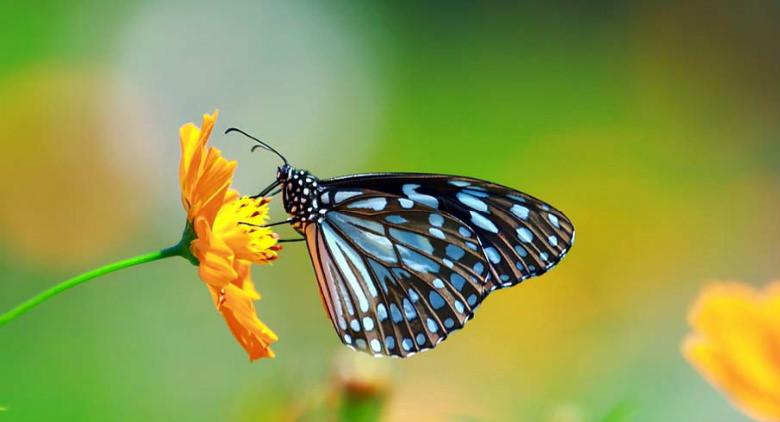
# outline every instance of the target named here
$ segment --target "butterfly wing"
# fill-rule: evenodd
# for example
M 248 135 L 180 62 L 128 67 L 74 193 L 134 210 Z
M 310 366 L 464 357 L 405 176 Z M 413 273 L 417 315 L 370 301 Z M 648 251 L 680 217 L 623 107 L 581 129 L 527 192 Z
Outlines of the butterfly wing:
M 325 306 L 340 339 L 348 346 L 374 354 L 404 357 L 434 347 L 453 331 L 462 327 L 491 288 L 492 274 L 488 271 L 489 265 L 475 232 L 459 219 L 407 198 L 358 188 L 328 192 L 319 198 L 329 209 L 317 223 L 308 224 L 304 231 Z
M 574 241 L 574 226 L 564 214 L 548 204 L 531 196 L 507 187 L 477 179 L 445 175 L 390 173 L 347 176 L 324 181 L 325 192 L 348 192 L 354 189 L 364 189 L 399 197 L 424 205 L 464 222 L 476 232 L 490 265 L 492 288 L 508 287 L 534 276 L 540 275 L 556 265 L 567 253 Z

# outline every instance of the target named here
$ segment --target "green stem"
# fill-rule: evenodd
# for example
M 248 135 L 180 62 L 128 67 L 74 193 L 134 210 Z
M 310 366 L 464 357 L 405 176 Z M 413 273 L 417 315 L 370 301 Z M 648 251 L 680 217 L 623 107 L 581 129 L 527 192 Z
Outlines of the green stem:
M 182 242 L 172 247 L 112 263 L 92 270 L 64 281 L 44 291 L 0 316 L 0 327 L 54 296 L 80 284 L 115 271 L 126 268 L 174 256 L 182 256 L 187 257 L 189 250 L 187 243 Z

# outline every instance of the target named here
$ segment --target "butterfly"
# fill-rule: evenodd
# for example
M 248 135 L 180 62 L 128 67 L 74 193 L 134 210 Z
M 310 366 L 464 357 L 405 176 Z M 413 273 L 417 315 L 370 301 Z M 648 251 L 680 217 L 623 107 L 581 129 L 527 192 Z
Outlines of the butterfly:
M 267 144 L 235 127 L 226 132 L 238 131 L 259 143 L 252 148 L 263 148 L 274 153 L 285 162 L 278 169 L 275 181 L 256 196 L 282 193 L 284 209 L 290 215 L 287 220 L 269 225 L 288 223 L 303 236 L 308 248 L 325 308 L 341 341 L 351 348 L 378 356 L 408 357 L 436 346 L 472 318 L 477 307 L 494 290 L 512 286 L 528 278 L 541 275 L 557 264 L 568 252 L 574 241 L 574 226 L 564 214 L 543 201 L 508 187 L 475 178 L 421 173 L 374 173 L 319 179 L 307 171 L 292 167 L 285 157 Z

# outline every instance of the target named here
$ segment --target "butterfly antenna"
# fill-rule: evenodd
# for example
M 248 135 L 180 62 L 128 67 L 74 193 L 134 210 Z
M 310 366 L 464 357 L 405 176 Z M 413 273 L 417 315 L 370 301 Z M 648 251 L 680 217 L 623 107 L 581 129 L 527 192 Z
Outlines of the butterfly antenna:
M 247 133 L 240 129 L 233 127 L 226 129 L 225 134 L 228 134 L 232 132 L 237 132 L 253 140 L 259 144 L 254 146 L 253 146 L 251 150 L 253 152 L 258 148 L 264 149 L 273 153 L 283 160 L 284 164 L 289 164 L 287 159 L 275 149 L 266 143 L 255 137 Z

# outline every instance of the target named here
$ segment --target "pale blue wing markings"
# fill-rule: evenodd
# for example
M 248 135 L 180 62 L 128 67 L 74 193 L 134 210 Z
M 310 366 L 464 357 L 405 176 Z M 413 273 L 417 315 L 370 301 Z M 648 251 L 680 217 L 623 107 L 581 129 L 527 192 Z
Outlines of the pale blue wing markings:
M 465 255 L 466 251 L 462 248 L 454 244 L 450 244 L 445 248 L 445 252 L 448 257 L 455 261 L 459 260 Z
M 405 297 L 402 302 L 403 307 L 404 315 L 407 321 L 411 321 L 417 318 L 417 314 L 416 310 L 409 299 Z
M 355 343 L 356 347 L 360 350 L 366 350 L 366 340 L 362 338 L 359 338 L 355 340 Z
M 454 304 L 455 308 L 456 311 L 461 314 L 465 314 L 465 308 L 463 304 L 460 300 L 455 300 Z
M 386 320 L 388 317 L 386 306 L 385 307 L 384 303 L 379 303 L 377 306 L 377 316 L 380 323 Z
M 363 261 L 357 253 L 342 237 L 337 234 L 329 223 L 323 222 L 321 225 L 326 242 L 339 267 L 346 270 L 350 268 L 350 263 L 360 274 L 369 291 L 376 293 L 376 288 L 369 274 L 368 269 Z M 369 301 L 359 281 L 354 272 L 350 271 L 343 271 L 351 290 L 357 297 L 360 310 L 364 313 L 369 311 Z
M 482 188 L 478 186 L 471 186 L 461 191 L 468 194 L 474 196 L 481 198 L 486 198 L 490 196 L 490 195 L 487 191 Z
M 422 186 L 418 184 L 405 184 L 402 188 L 403 193 L 411 200 L 425 205 L 431 208 L 438 208 L 439 204 L 437 198 L 433 196 L 416 192 L 416 190 Z
M 424 346 L 427 338 L 421 331 L 420 334 L 419 332 L 415 338 L 415 339 L 418 346 Z
M 337 204 L 347 200 L 353 197 L 361 195 L 364 192 L 358 191 L 337 191 L 334 195 L 334 202 Z
M 375 328 L 375 324 L 373 319 L 371 317 L 367 316 L 365 317 L 364 317 L 362 321 L 363 325 L 363 329 L 366 331 L 371 331 Z
M 489 232 L 494 233 L 498 233 L 498 229 L 492 221 L 480 213 L 476 211 L 469 211 L 471 218 L 472 223 L 481 228 Z
M 502 282 L 499 287 L 507 287 L 539 274 L 537 265 L 545 271 L 553 266 L 552 262 L 545 263 L 542 258 L 546 248 L 550 247 L 556 256 L 555 264 L 563 257 L 554 246 L 544 243 L 548 236 L 544 229 L 553 229 L 552 225 L 547 223 L 540 212 L 530 209 L 527 218 L 518 220 L 519 216 L 509 208 L 493 207 L 493 211 L 497 221 L 508 221 L 507 225 L 515 224 L 515 232 L 507 236 L 496 236 L 501 241 L 506 243 L 506 248 L 497 248 L 502 251 L 509 251 L 516 254 L 516 258 L 511 258 L 506 261 L 514 263 L 519 259 L 521 266 L 517 268 L 518 272 L 513 283 Z M 515 243 L 507 243 L 507 238 L 513 238 Z M 525 217 L 525 211 L 519 212 Z M 501 279 L 500 274 L 497 280 Z
M 362 223 L 356 218 L 348 217 L 338 212 L 332 212 L 327 215 L 326 219 L 332 221 L 337 227 L 342 232 L 359 246 L 363 251 L 376 257 L 386 263 L 393 263 L 397 262 L 396 254 L 393 252 L 392 243 L 387 237 L 365 229 L 367 225 Z
M 350 280 L 357 274 L 352 271 L 357 271 L 366 287 L 374 285 L 374 277 L 368 272 L 372 271 L 367 267 L 371 264 L 365 262 L 352 250 L 347 241 L 342 238 L 338 237 L 337 229 L 333 227 L 326 221 L 321 224 L 321 227 L 326 243 L 330 243 L 331 255 L 335 260 L 338 265 L 336 265 L 342 275 L 342 279 L 346 278 L 349 289 L 342 289 L 341 293 L 342 297 L 349 297 L 356 296 L 360 306 L 360 310 L 364 315 L 361 320 L 363 324 L 363 330 L 355 330 L 356 320 L 351 323 L 351 327 L 356 333 L 364 337 L 361 339 L 356 339 L 354 343 L 361 351 L 366 349 L 360 347 L 360 340 L 364 343 L 378 337 L 383 337 L 383 330 L 373 331 L 376 326 L 372 317 L 377 315 L 372 306 L 365 306 L 361 301 L 361 295 L 365 297 L 365 292 L 361 290 L 355 290 L 355 285 L 351 285 Z M 343 268 L 344 262 L 339 263 L 340 260 L 346 260 L 349 264 Z M 343 287 L 344 283 L 338 284 Z M 334 240 L 330 241 L 332 235 Z M 360 282 L 356 282 L 359 287 Z M 357 328 L 361 328 L 359 324 Z
M 436 345 L 452 331 L 461 328 L 473 311 L 467 304 L 466 298 L 473 294 L 480 298 L 487 294 L 487 286 L 480 285 L 475 278 L 483 279 L 474 270 L 479 268 L 478 262 L 485 266 L 489 265 L 485 252 L 478 246 L 479 238 L 459 220 L 444 212 L 432 213 L 428 205 L 418 202 L 407 210 L 402 210 L 399 203 L 388 196 L 387 207 L 378 211 L 372 207 L 348 208 L 351 203 L 370 200 L 371 196 L 367 194 L 343 203 L 326 214 L 322 222 L 340 236 L 347 248 L 338 248 L 330 256 L 340 267 L 344 263 L 338 261 L 338 251 L 347 265 L 341 270 L 356 276 L 368 297 L 368 282 L 374 282 L 379 299 L 372 299 L 368 313 L 360 312 L 359 321 L 370 315 L 372 323 L 364 324 L 360 333 L 369 346 L 365 350 L 383 354 L 406 356 Z M 445 266 L 442 252 L 450 242 L 461 247 L 463 255 L 457 263 L 450 263 L 452 268 Z M 437 278 L 448 280 L 451 272 L 459 273 L 469 285 L 459 292 L 447 281 L 441 290 L 434 285 Z M 427 336 L 422 346 L 416 347 L 413 342 L 411 349 L 405 352 L 397 345 L 401 338 L 415 339 L 420 332 Z M 429 232 L 429 228 L 438 228 L 448 238 L 444 242 L 438 234 Z M 472 239 L 473 249 L 468 247 L 461 231 Z M 434 320 L 439 328 L 435 331 L 428 326 L 428 318 Z M 376 352 L 374 339 L 378 340 L 385 349 Z M 387 338 L 394 338 L 396 348 L 392 351 Z M 460 303 L 462 313 L 453 309 L 455 301 Z M 449 318 L 453 320 L 449 328 L 442 322 Z M 349 286 L 349 274 L 343 278 L 345 286 Z M 417 317 L 409 313 L 410 305 Z M 359 305 L 359 296 L 353 302 Z M 355 253 L 362 262 L 357 262 Z M 408 292 L 413 285 L 415 291 Z M 404 309 L 404 298 L 408 304 Z
M 418 294 L 414 289 L 410 288 L 407 291 L 409 299 L 414 303 L 418 302 L 420 298 Z
M 394 278 L 388 269 L 382 265 L 370 258 L 368 258 L 369 264 L 371 268 L 379 282 L 383 292 L 386 293 L 388 292 L 387 280 L 394 282 Z
M 446 240 L 446 237 L 443 231 L 437 228 L 433 227 L 432 227 L 428 229 L 428 232 L 433 236 L 437 238 L 442 240 Z
M 403 279 L 410 278 L 411 274 L 407 271 L 401 268 L 393 267 L 392 271 L 395 276 L 393 280 L 393 284 L 398 284 L 397 281 L 399 279 Z
M 520 282 L 534 275 L 527 267 L 526 261 L 530 255 L 527 248 L 530 247 L 534 249 L 534 257 L 539 253 L 532 242 L 523 243 L 521 236 L 527 238 L 528 234 L 519 229 L 526 227 L 516 228 L 515 232 L 507 236 L 499 236 L 499 239 L 506 244 L 506 248 L 500 248 L 506 250 L 515 253 L 515 257 L 508 258 L 506 262 L 514 262 L 518 274 L 514 277 L 516 282 Z M 508 218 L 512 218 L 509 213 L 503 209 L 493 208 L 498 218 L 504 215 Z M 501 283 L 498 287 L 507 287 L 506 283 Z M 533 237 L 533 233 L 529 229 L 530 237 Z M 523 223 L 515 219 L 518 225 Z M 520 258 L 519 262 L 516 258 Z M 516 265 L 520 262 L 520 266 Z M 499 276 L 499 280 L 502 278 Z
M 390 236 L 399 242 L 431 255 L 434 251 L 434 248 L 429 238 L 425 236 L 412 231 L 402 230 L 394 228 L 390 228 L 389 231 Z
M 325 301 L 326 308 L 330 315 L 335 329 L 345 344 L 352 345 L 352 339 L 351 335 L 345 333 L 347 329 L 347 325 L 345 312 L 354 314 L 353 299 L 348 293 L 344 292 L 340 294 L 337 290 L 339 286 L 343 286 L 343 278 L 335 264 L 329 257 L 327 246 L 323 241 L 320 229 L 315 227 L 314 231 L 312 235 L 314 241 L 309 241 L 309 247 L 313 250 L 311 254 L 315 268 L 319 268 L 318 273 L 324 277 L 324 280 L 318 280 L 323 296 L 331 297 L 330 301 Z
M 508 194 L 505 196 L 511 200 L 524 203 L 527 202 L 527 198 L 514 194 Z
M 501 256 L 498 252 L 495 247 L 490 246 L 490 247 L 485 248 L 485 251 L 488 258 L 490 262 L 494 264 L 498 264 L 502 260 Z
M 416 272 L 422 272 L 432 274 L 438 273 L 441 267 L 433 260 L 428 258 L 428 257 L 402 245 L 395 245 L 401 257 L 404 266 Z
M 521 245 L 518 244 L 514 246 L 514 249 L 518 256 L 521 256 L 519 257 L 524 258 L 528 256 L 528 252 L 526 248 Z
M 352 295 L 348 292 L 346 288 L 342 282 L 338 282 L 337 287 L 339 289 L 339 293 L 342 298 L 347 298 L 352 299 Z M 351 299 L 349 301 L 345 301 L 348 313 L 353 316 L 355 315 L 355 309 Z
M 386 217 L 385 216 L 385 220 L 390 223 L 393 224 L 401 225 L 407 222 L 408 220 L 399 215 L 390 215 Z
M 436 310 L 440 309 L 445 306 L 446 303 L 444 299 L 437 291 L 433 290 L 431 290 L 428 297 L 430 305 Z
M 460 202 L 468 207 L 478 211 L 484 212 L 488 212 L 488 206 L 485 202 L 481 200 L 476 197 L 464 192 L 457 192 L 456 197 Z
M 409 338 L 404 338 L 402 342 L 402 346 L 405 351 L 411 351 L 413 346 L 412 340 Z
M 534 239 L 534 236 L 530 229 L 526 227 L 521 227 L 516 229 L 516 231 L 518 239 L 525 243 L 532 243 Z
M 435 227 L 441 228 L 443 225 L 445 221 L 444 217 L 440 214 L 432 213 L 431 215 L 430 213 L 428 220 L 431 225 Z
M 524 206 L 515 204 L 510 209 L 510 210 L 514 215 L 523 220 L 527 220 L 530 212 L 529 208 L 528 208 Z
M 403 317 L 398 306 L 394 303 L 390 304 L 392 322 L 396 323 L 396 324 L 401 322 L 403 321 Z
M 458 273 L 453 272 L 450 277 L 450 282 L 458 291 L 462 291 L 466 283 L 466 279 L 461 275 Z
M 335 277 L 337 270 L 330 261 L 326 261 L 326 266 L 325 270 L 327 270 L 331 280 L 335 281 L 332 283 L 326 283 L 326 288 L 331 298 L 331 305 L 334 309 L 339 327 L 343 330 L 347 330 L 346 316 L 344 313 L 345 308 L 350 315 L 354 315 L 354 309 L 351 301 L 347 300 L 349 297 L 344 297 L 343 292 L 336 292 L 335 289 L 331 289 L 331 286 L 337 289 L 342 286 L 340 280 Z
M 399 245 L 398 247 L 404 260 L 406 258 L 405 264 L 416 269 L 421 269 L 416 266 L 422 261 L 428 265 L 436 265 L 433 262 L 409 250 L 401 249 L 403 247 Z M 389 301 L 384 290 L 387 286 L 385 279 L 389 272 L 386 268 L 382 268 L 381 264 L 369 258 L 369 265 L 376 278 L 380 278 L 382 285 L 382 296 L 385 301 Z M 411 274 L 404 270 L 399 268 L 393 268 L 392 270 L 395 276 L 392 280 L 394 284 L 398 284 L 396 278 L 401 279 L 410 278 Z M 389 327 L 394 333 L 398 334 L 402 327 L 398 325 L 400 322 L 397 316 L 397 311 L 393 308 L 391 303 L 391 314 L 393 314 L 393 319 L 396 325 Z M 383 334 L 386 331 L 383 325 L 380 330 Z M 414 264 L 408 259 L 413 259 L 416 264 Z M 393 291 L 389 287 L 387 291 Z M 412 330 L 411 326 L 406 329 Z M 435 270 L 435 268 L 428 268 L 431 270 Z M 408 325 L 409 321 L 404 324 Z M 370 275 L 369 280 L 370 283 Z
M 380 211 L 385 209 L 387 205 L 387 199 L 380 197 L 374 197 L 367 199 L 357 200 L 347 204 L 347 208 L 356 209 L 367 209 L 376 211 Z
M 385 232 L 382 224 L 378 222 L 359 217 L 352 216 L 338 211 L 331 211 L 325 215 L 329 219 L 335 219 L 340 222 L 347 223 L 352 225 L 372 232 L 378 235 L 384 235 Z
M 373 351 L 377 353 L 378 353 L 381 351 L 382 347 L 380 341 L 377 339 L 375 338 L 370 341 L 370 346 Z
M 374 276 L 383 280 L 382 303 L 377 304 L 377 317 L 379 321 L 378 328 L 379 338 L 384 344 L 388 355 L 396 355 L 397 352 L 392 351 L 394 344 L 389 344 L 387 338 L 391 339 L 395 336 L 403 335 L 402 327 L 399 325 L 402 321 L 407 330 L 411 329 L 401 316 L 400 311 L 395 303 L 399 299 L 395 288 L 388 288 L 384 279 L 389 278 L 394 286 L 398 285 L 392 273 L 397 273 L 397 277 L 409 277 L 412 275 L 400 269 L 394 268 L 391 270 L 371 258 L 367 258 Z M 390 314 L 389 319 L 387 312 L 387 305 L 390 309 Z
M 483 276 L 484 268 L 484 264 L 483 266 L 482 262 L 477 262 L 474 266 L 473 268 L 475 272 L 481 276 Z

